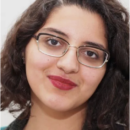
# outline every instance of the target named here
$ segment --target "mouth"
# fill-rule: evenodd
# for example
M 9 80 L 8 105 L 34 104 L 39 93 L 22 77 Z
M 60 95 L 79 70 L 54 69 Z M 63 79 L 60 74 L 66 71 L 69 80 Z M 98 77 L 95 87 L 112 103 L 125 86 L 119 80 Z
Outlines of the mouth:
M 62 90 L 70 90 L 77 86 L 78 85 L 73 82 L 67 79 L 63 78 L 59 76 L 49 75 L 48 77 L 51 82 L 53 85 L 55 87 Z

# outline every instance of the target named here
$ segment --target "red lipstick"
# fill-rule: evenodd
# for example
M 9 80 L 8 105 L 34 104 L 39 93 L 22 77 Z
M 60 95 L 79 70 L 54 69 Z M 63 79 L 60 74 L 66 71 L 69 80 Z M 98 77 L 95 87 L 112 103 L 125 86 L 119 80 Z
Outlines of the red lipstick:
M 57 88 L 61 89 L 62 90 L 68 90 L 72 89 L 77 86 L 75 83 L 67 79 L 63 78 L 59 76 L 55 76 L 52 75 L 48 76 L 48 77 L 53 85 Z

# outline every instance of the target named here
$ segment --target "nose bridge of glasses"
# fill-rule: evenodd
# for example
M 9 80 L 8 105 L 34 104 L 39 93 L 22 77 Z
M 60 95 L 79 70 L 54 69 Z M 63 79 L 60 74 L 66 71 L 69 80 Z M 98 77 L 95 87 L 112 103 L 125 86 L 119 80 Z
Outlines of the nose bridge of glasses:
M 73 45 L 68 45 L 68 48 L 63 52 L 64 54 L 69 50 L 69 46 L 70 47 L 76 48 L 76 50 L 79 48 Z
M 69 45 L 69 47 L 72 47 L 77 49 L 79 48 L 73 45 Z

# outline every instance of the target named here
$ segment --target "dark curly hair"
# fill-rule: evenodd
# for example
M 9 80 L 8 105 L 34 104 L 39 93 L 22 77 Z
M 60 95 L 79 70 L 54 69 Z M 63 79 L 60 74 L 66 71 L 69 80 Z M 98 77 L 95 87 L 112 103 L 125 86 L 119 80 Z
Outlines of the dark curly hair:
M 110 59 L 107 65 L 107 70 L 105 75 L 103 79 L 98 87 L 96 91 L 93 95 L 88 101 L 86 120 L 84 122 L 83 130 L 116 130 L 115 123 L 118 121 L 126 124 L 126 129 L 128 129 L 128 112 L 129 80 L 129 44 L 129 28 L 128 21 L 129 23 L 128 13 L 124 7 L 116 0 L 36 0 L 23 14 L 20 18 L 12 28 L 7 36 L 1 55 L 1 110 L 6 110 L 4 109 L 9 108 L 9 112 L 15 112 L 19 111 L 24 110 L 24 117 L 30 113 L 31 94 L 30 90 L 31 90 L 26 77 L 25 66 L 22 59 L 22 54 L 33 35 L 43 26 L 51 11 L 55 8 L 61 7 L 63 5 L 75 5 L 82 8 L 92 12 L 97 13 L 102 17 L 106 26 L 106 30 L 109 50 L 110 54 Z

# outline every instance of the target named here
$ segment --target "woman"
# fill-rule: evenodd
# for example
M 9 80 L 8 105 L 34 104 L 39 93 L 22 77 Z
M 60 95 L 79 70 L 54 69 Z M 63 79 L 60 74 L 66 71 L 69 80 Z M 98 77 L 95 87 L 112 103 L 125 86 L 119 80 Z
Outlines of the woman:
M 85 0 L 36 0 L 24 13 L 14 26 L 8 35 L 5 44 L 2 54 L 1 76 L 2 86 L 1 110 L 8 108 L 10 112 L 23 111 L 21 115 L 5 129 L 8 130 L 71 130 L 121 130 L 128 129 L 128 49 L 128 12 L 117 1 L 113 0 Z

